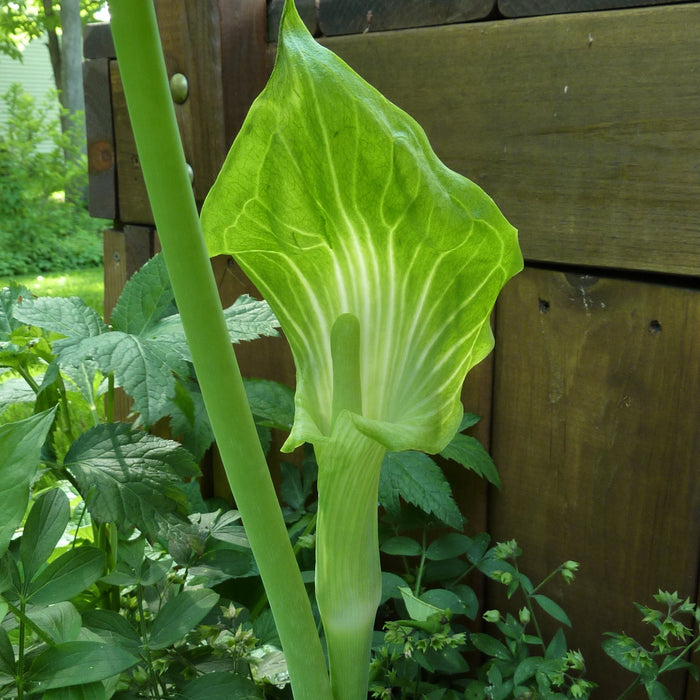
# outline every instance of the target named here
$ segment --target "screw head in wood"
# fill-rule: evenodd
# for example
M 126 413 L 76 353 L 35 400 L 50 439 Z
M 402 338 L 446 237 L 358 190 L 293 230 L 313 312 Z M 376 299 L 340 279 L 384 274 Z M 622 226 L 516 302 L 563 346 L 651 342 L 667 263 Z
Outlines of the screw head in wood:
M 188 81 L 185 75 L 181 73 L 174 73 L 171 77 L 169 82 L 171 94 L 173 101 L 179 104 L 184 103 L 187 99 L 189 92 L 189 88 Z

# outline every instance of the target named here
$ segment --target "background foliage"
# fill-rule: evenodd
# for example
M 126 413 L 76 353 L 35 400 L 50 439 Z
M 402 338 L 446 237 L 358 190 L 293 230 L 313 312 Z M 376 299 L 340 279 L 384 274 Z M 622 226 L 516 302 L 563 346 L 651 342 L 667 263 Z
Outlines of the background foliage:
M 101 230 L 104 224 L 99 220 L 91 219 L 83 203 L 65 200 L 64 192 L 84 189 L 87 179 L 87 164 L 84 156 L 78 152 L 66 160 L 65 151 L 75 147 L 76 140 L 62 131 L 59 124 L 48 116 L 48 104 L 39 104 L 16 84 L 2 97 L 8 107 L 8 121 L 0 127 L 0 258 L 0 275 L 11 275 L 86 267 L 100 264 L 102 255 Z M 49 151 L 39 151 L 38 144 L 47 140 L 54 144 Z

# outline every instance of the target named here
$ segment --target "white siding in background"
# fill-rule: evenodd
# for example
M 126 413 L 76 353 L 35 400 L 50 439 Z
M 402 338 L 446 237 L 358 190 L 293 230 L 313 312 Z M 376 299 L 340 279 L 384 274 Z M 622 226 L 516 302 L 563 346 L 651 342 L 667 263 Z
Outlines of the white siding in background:
M 0 96 L 5 94 L 12 83 L 20 83 L 25 91 L 32 95 L 38 103 L 42 103 L 51 90 L 56 90 L 49 55 L 46 37 L 30 42 L 23 50 L 23 61 L 14 60 L 4 54 L 0 54 Z M 0 99 L 0 124 L 4 123 L 6 116 L 6 108 L 4 100 Z M 58 103 L 55 98 L 52 102 L 55 107 L 54 116 L 58 119 Z

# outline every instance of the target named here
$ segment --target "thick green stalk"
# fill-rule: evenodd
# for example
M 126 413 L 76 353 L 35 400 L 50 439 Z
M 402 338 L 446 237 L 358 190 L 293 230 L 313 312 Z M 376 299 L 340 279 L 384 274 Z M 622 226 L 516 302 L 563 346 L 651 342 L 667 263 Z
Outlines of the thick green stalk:
M 377 504 L 378 483 L 385 447 L 363 434 L 353 424 L 352 413 L 362 413 L 362 399 L 360 381 L 360 328 L 358 319 L 352 314 L 343 314 L 334 323 L 330 337 L 333 362 L 333 410 L 331 436 L 315 444 L 318 466 L 318 512 L 316 550 L 316 595 L 327 643 L 334 700 L 361 700 L 367 697 L 371 643 L 376 613 L 381 594 L 381 570 L 378 545 Z
M 162 248 L 197 375 L 222 460 L 264 583 L 283 646 L 295 698 L 313 700 L 330 698 L 330 690 L 324 658 L 310 606 L 248 405 L 238 366 L 227 333 L 217 291 L 201 230 L 174 114 L 152 0 L 111 0 L 112 32 L 137 148 Z
M 327 642 L 331 681 L 334 700 L 362 700 L 367 697 L 371 643 L 375 618 L 381 595 L 381 570 L 378 545 L 377 502 L 378 483 L 381 465 L 386 450 L 382 445 L 364 435 L 354 427 L 350 413 L 340 415 L 330 439 L 315 445 L 318 464 L 318 514 L 316 544 L 316 596 Z

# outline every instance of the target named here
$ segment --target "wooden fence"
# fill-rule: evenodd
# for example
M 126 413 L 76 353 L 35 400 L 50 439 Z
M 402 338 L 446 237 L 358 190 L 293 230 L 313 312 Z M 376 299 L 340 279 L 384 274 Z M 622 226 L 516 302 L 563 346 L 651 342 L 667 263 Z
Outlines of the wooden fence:
M 624 0 L 298 0 L 301 15 L 320 40 L 422 124 L 440 158 L 484 187 L 518 229 L 527 266 L 504 290 L 495 313 L 496 351 L 471 374 L 464 391 L 465 407 L 484 416 L 477 432 L 496 460 L 504 486 L 498 493 L 458 470 L 449 472 L 460 501 L 470 517 L 469 532 L 487 530 L 498 540 L 516 538 L 525 551 L 523 566 L 535 580 L 568 558 L 581 562 L 581 573 L 571 588 L 556 583 L 550 591 L 573 618 L 569 644 L 584 651 L 590 675 L 602 684 L 595 697 L 613 698 L 629 683 L 599 649 L 604 630 L 645 633 L 632 601 L 647 602 L 659 587 L 698 600 L 700 564 L 700 153 L 700 4 Z M 281 1 L 156 0 L 168 71 L 186 76 L 190 93 L 176 108 L 196 198 L 202 202 L 247 111 L 270 71 Z M 110 310 L 126 278 L 158 248 L 107 26 L 95 26 L 85 34 L 85 65 L 92 214 L 116 221 L 105 235 L 106 308 Z M 273 338 L 239 350 L 243 373 L 294 383 L 292 360 L 282 340 Z M 213 262 L 223 301 L 228 302 L 251 287 L 230 259 L 218 258 Z M 677 700 L 699 700 L 700 686 L 678 672 L 669 684 Z M 499 590 L 486 590 L 489 605 L 501 603 Z M 214 472 L 212 489 L 224 489 Z

